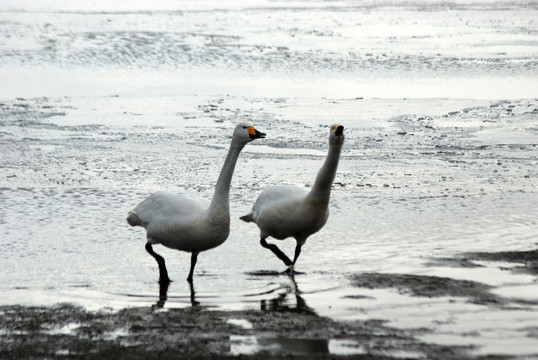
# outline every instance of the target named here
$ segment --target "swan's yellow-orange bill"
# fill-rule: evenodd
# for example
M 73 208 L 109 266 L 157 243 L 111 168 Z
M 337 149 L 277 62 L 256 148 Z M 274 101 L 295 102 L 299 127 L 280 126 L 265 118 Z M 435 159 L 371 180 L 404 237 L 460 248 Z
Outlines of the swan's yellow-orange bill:
M 334 125 L 332 128 L 332 129 L 335 133 L 337 135 L 342 135 L 344 127 L 341 125 Z
M 253 126 L 249 126 L 248 128 L 247 126 L 247 130 L 249 134 L 250 135 L 256 135 L 256 130 Z

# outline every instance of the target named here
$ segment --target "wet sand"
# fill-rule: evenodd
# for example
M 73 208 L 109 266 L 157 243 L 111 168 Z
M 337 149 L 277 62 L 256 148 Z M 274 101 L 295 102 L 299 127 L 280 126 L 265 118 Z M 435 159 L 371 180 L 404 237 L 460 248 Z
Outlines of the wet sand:
M 337 358 L 351 355 L 355 358 L 382 359 L 389 358 L 423 358 L 466 359 L 466 347 L 442 346 L 420 342 L 413 335 L 426 330 L 400 330 L 384 326 L 382 321 L 371 320 L 367 321 L 337 322 L 325 317 L 318 316 L 306 309 L 263 309 L 259 311 L 217 311 L 196 306 L 190 308 L 161 311 L 157 308 L 130 308 L 119 311 L 108 311 L 88 312 L 81 308 L 66 304 L 49 307 L 4 306 L 0 308 L 1 317 L 0 358 L 100 358 L 123 359 L 166 358 L 243 358 L 256 359 L 279 358 Z
M 428 353 L 432 355 L 439 351 L 448 351 L 435 346 L 421 344 L 412 338 L 412 332 L 385 328 L 381 322 L 335 322 L 300 309 L 256 311 L 234 311 L 230 312 L 214 311 L 195 306 L 191 308 L 163 311 L 153 308 L 132 308 L 114 312 L 88 312 L 68 304 L 45 308 L 12 306 L 2 308 L 2 348 L 0 354 L 3 358 L 76 357 L 133 359 L 154 358 L 226 358 L 241 354 L 240 358 L 260 359 L 287 356 L 296 356 L 324 358 L 329 355 L 330 342 L 350 342 L 341 352 L 356 354 L 367 353 L 376 358 L 384 358 L 395 352 Z M 462 355 L 455 349 L 450 349 L 449 353 Z

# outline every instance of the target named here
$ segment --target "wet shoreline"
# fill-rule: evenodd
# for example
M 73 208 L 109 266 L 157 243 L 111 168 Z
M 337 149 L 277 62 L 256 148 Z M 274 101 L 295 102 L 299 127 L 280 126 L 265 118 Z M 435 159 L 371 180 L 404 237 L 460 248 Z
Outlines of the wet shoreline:
M 469 359 L 527 359 L 538 354 L 531 351 L 525 355 L 488 354 L 483 356 L 472 353 L 480 347 L 475 345 L 462 346 L 442 345 L 420 340 L 421 336 L 428 335 L 434 329 L 422 328 L 399 329 L 390 326 L 384 319 L 338 321 L 319 315 L 307 305 L 297 287 L 294 292 L 296 300 L 293 306 L 277 299 L 270 302 L 261 301 L 259 310 L 224 311 L 205 306 L 191 294 L 191 306 L 182 309 L 166 308 L 167 288 L 161 288 L 160 297 L 152 307 L 131 307 L 119 310 L 104 308 L 98 311 L 88 311 L 81 307 L 62 303 L 48 307 L 12 305 L 0 307 L 0 358 L 112 358 L 116 359 L 169 358 L 232 358 L 255 359 L 291 358 L 326 359 L 351 358 L 384 359 L 402 358 Z M 490 292 L 493 287 L 476 282 L 429 276 L 398 274 L 364 273 L 349 275 L 352 286 L 363 288 L 386 288 L 415 297 L 463 297 L 466 301 L 483 306 L 506 307 L 531 305 L 498 296 Z M 457 258 L 433 259 L 433 263 L 442 262 L 461 267 L 476 266 L 472 261 L 481 260 L 509 262 L 517 265 L 513 271 L 535 273 L 538 260 L 538 249 L 520 252 L 466 253 Z M 522 336 L 538 339 L 538 327 L 522 328 Z M 263 274 L 259 276 L 280 276 L 277 274 Z
M 440 354 L 448 358 L 465 358 L 461 349 L 424 344 L 413 339 L 413 331 L 404 331 L 384 327 L 382 321 L 352 322 L 348 323 L 338 322 L 298 310 L 280 311 L 215 311 L 197 307 L 160 311 L 153 308 L 130 308 L 114 312 L 87 312 L 81 308 L 65 304 L 47 308 L 14 306 L 0 308 L 2 315 L 2 342 L 0 353 L 1 358 L 104 358 L 127 359 L 158 358 L 237 358 L 260 359 L 289 357 L 322 358 L 336 358 L 349 354 L 359 358 L 364 355 L 374 359 L 392 358 L 391 353 L 427 354 L 430 358 Z M 329 354 L 330 341 L 344 344 L 342 349 L 337 349 L 345 355 Z

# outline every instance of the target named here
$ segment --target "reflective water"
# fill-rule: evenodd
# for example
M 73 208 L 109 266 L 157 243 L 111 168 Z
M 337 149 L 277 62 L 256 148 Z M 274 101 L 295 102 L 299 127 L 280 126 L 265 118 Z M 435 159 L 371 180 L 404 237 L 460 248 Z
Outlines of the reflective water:
M 536 344 L 537 300 L 536 274 L 511 271 L 514 263 L 481 262 L 482 267 L 452 267 L 432 260 L 475 251 L 488 252 L 535 249 L 538 241 L 537 208 L 538 118 L 536 8 L 513 2 L 497 8 L 488 3 L 417 4 L 324 2 L 202 2 L 196 6 L 189 2 L 92 2 L 93 6 L 52 1 L 46 4 L 5 1 L 0 5 L 0 223 L 2 251 L 0 255 L 0 304 L 49 304 L 74 301 L 91 309 L 154 305 L 169 307 L 200 306 L 225 309 L 299 309 L 339 319 L 385 319 L 399 328 L 427 327 L 435 330 L 424 338 L 430 342 L 478 345 L 476 353 L 526 354 Z M 186 280 L 190 255 L 162 248 L 154 249 L 165 257 L 172 282 L 168 289 L 159 289 L 157 265 L 144 249 L 144 231 L 128 227 L 124 216 L 146 195 L 157 190 L 190 191 L 210 198 L 236 121 L 250 119 L 268 138 L 248 145 L 241 155 L 231 187 L 232 233 L 221 247 L 200 255 L 192 290 Z M 298 262 L 295 280 L 281 274 L 283 264 L 259 244 L 257 227 L 239 221 L 264 187 L 282 182 L 310 186 L 326 152 L 327 125 L 337 122 L 346 126 L 346 141 L 332 195 L 331 215 L 325 228 L 309 239 Z M 414 274 L 472 280 L 493 286 L 492 292 L 508 300 L 506 307 L 475 304 L 462 297 L 417 297 L 390 289 L 354 288 L 348 277 L 362 272 Z M 247 353 L 256 347 L 289 346 L 276 339 L 235 339 L 236 353 Z M 320 346 L 343 355 L 350 346 L 329 340 Z M 277 244 L 290 255 L 294 242 L 290 240 Z

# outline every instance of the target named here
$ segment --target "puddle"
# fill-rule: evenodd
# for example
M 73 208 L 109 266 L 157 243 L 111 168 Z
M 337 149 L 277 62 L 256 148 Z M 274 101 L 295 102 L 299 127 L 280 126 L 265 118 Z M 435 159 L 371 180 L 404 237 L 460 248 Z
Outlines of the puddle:
M 231 335 L 230 338 L 230 348 L 231 354 L 235 356 L 240 355 L 251 355 L 256 353 L 260 351 L 261 349 L 257 342 L 256 336 L 252 335 L 247 336 L 241 335 Z
M 227 323 L 237 326 L 243 329 L 252 329 L 253 327 L 252 323 L 245 319 L 238 319 L 232 318 L 227 320 Z
M 351 340 L 331 339 L 329 342 L 329 353 L 335 355 L 348 355 L 365 354 L 366 352 L 361 348 L 357 342 Z
M 366 353 L 357 342 L 351 340 L 329 339 L 307 339 L 295 338 L 273 337 L 263 337 L 252 335 L 245 336 L 241 335 L 235 335 L 230 337 L 231 351 L 232 355 L 251 355 L 263 352 L 296 355 L 320 355 L 324 354 L 337 355 L 353 355 Z
M 65 325 L 60 327 L 54 328 L 55 327 L 46 330 L 45 333 L 51 335 L 74 335 L 76 331 L 81 327 L 80 323 L 69 323 Z

